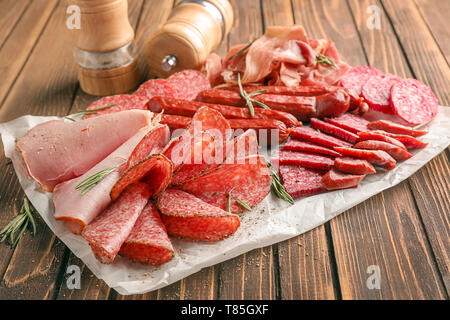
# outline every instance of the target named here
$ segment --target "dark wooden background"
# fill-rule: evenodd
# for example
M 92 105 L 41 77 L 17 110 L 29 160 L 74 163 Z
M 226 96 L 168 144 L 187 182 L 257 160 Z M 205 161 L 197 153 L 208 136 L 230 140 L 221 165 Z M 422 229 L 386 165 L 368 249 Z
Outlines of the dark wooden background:
M 274 245 L 252 251 L 220 264 L 205 269 L 165 288 L 143 295 L 121 296 L 92 274 L 49 229 L 39 217 L 37 235 L 32 237 L 27 231 L 14 250 L 4 244 L 0 245 L 0 299 L 448 299 L 450 287 L 449 264 L 450 245 L 449 241 L 450 195 L 449 152 L 448 148 L 407 180 L 351 209 L 325 224 L 305 234 Z M 234 0 L 235 24 L 228 37 L 217 51 L 222 56 L 231 45 L 247 42 L 262 35 L 268 25 L 303 24 L 311 38 L 331 38 L 350 65 L 371 65 L 400 76 L 417 78 L 431 87 L 442 105 L 450 105 L 450 43 L 448 19 L 450 2 L 438 0 Z M 72 37 L 65 25 L 67 2 L 54 0 L 0 0 L 0 110 L 0 123 L 26 114 L 62 116 L 85 108 L 94 98 L 83 93 L 80 89 L 72 56 Z M 129 0 L 129 18 L 136 31 L 138 46 L 142 46 L 148 35 L 166 19 L 173 6 L 173 0 Z M 23 194 L 11 163 L 4 155 L 0 144 L 0 226 L 6 225 L 21 206 Z M 68 265 L 79 265 L 82 271 L 81 289 L 69 290 L 66 285 Z M 381 30 L 368 30 L 366 23 L 369 16 L 366 10 L 372 4 L 381 10 Z M 381 273 L 381 289 L 367 289 L 367 267 L 378 265 Z M 148 78 L 145 63 L 141 58 L 142 80 Z

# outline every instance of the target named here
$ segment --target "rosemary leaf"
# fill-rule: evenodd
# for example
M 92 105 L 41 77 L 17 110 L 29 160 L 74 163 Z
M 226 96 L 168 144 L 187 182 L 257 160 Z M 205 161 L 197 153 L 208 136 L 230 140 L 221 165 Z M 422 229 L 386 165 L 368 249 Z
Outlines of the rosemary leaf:
M 228 58 L 227 60 L 229 61 L 236 57 L 236 56 L 240 55 L 244 52 L 253 44 L 256 39 L 252 41 L 236 53 Z
M 116 105 L 116 103 L 112 103 L 98 108 L 88 110 L 84 110 L 77 113 L 79 114 L 95 114 L 99 111 L 104 110 Z
M 231 199 L 232 197 L 231 192 L 229 193 L 228 194 L 226 206 L 226 210 L 227 212 L 231 212 Z
M 88 192 L 93 188 L 107 176 L 117 168 L 118 167 L 110 167 L 102 170 L 85 179 L 76 186 L 75 189 L 81 189 L 80 192 L 81 195 L 85 195 Z
M 259 101 L 255 100 L 252 99 L 252 102 L 256 103 L 256 104 L 265 109 L 270 109 L 268 106 L 263 103 Z
M 252 92 L 248 94 L 249 97 L 253 97 L 257 95 L 263 94 L 264 93 L 268 91 L 265 89 L 261 90 L 260 90 Z
M 76 120 L 70 117 L 67 116 L 64 118 L 73 122 L 76 122 Z
M 24 206 L 23 204 L 24 211 L 28 217 L 28 220 L 31 222 L 33 233 L 34 236 L 36 233 L 36 225 L 32 213 L 36 211 L 32 205 L 31 206 L 27 198 L 24 198 Z
M 279 198 L 290 203 L 290 204 L 294 204 L 294 200 L 293 199 L 286 191 L 281 181 L 281 179 L 278 175 L 278 174 L 270 163 L 268 163 L 269 170 L 272 178 L 271 187 L 272 192 Z
M 245 209 L 245 210 L 250 211 L 252 210 L 251 207 L 246 204 L 246 203 L 239 199 L 237 199 L 234 201 Z
M 11 244 L 12 248 L 15 248 L 19 240 L 25 231 L 28 226 L 30 220 L 28 219 L 26 219 L 25 222 L 22 227 L 19 233 L 15 239 Z
M 238 84 L 240 92 L 241 97 L 244 99 L 245 99 L 247 106 L 248 106 L 251 117 L 254 117 L 255 114 L 254 109 L 251 98 L 250 98 L 244 90 L 241 81 L 240 75 L 238 72 Z
M 325 65 L 330 66 L 337 69 L 337 67 L 333 60 L 326 56 L 322 54 L 318 53 L 316 59 L 317 63 L 319 63 Z

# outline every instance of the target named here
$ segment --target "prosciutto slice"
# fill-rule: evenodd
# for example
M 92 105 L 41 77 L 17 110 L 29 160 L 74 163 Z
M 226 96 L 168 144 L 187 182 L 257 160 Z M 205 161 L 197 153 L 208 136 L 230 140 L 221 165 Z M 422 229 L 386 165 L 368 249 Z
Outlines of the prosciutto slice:
M 18 140 L 16 146 L 22 157 L 29 175 L 41 185 L 44 190 L 51 192 L 57 184 L 74 178 L 83 174 L 105 158 L 142 128 L 148 126 L 151 122 L 153 115 L 150 111 L 138 110 L 130 110 L 96 117 L 75 122 L 67 122 L 60 120 L 47 121 L 34 127 Z
M 53 199 L 55 210 L 54 219 L 64 221 L 72 232 L 76 234 L 80 234 L 84 227 L 90 223 L 100 213 L 111 203 L 110 191 L 120 177 L 120 171 L 119 167 L 126 162 L 137 145 L 152 128 L 151 125 L 143 128 L 102 161 L 81 176 L 59 184 L 55 188 L 53 194 Z M 77 187 L 81 182 L 102 170 L 115 167 L 116 169 L 109 174 L 88 192 L 83 195 Z

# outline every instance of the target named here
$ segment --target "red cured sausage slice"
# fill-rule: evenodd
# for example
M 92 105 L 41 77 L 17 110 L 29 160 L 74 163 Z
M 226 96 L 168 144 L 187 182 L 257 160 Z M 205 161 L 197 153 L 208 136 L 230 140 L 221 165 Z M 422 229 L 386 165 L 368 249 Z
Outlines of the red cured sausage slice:
M 391 107 L 390 100 L 390 94 L 392 86 L 397 82 L 401 80 L 401 78 L 397 76 L 389 74 L 381 75 L 371 76 L 362 88 L 362 95 L 369 106 L 373 110 L 388 114 L 394 114 Z
M 358 175 L 363 175 L 376 173 L 375 168 L 369 162 L 365 160 L 348 157 L 341 157 L 335 159 L 334 166 L 339 171 L 344 173 L 348 173 Z
M 338 157 L 342 156 L 339 153 L 332 149 L 323 147 L 315 144 L 294 139 L 290 139 L 286 144 L 284 144 L 282 148 L 283 150 L 292 151 L 301 151 L 322 154 L 334 157 Z
M 330 190 L 334 190 L 348 188 L 356 187 L 359 183 L 366 175 L 355 175 L 347 173 L 343 173 L 333 168 L 333 169 L 328 172 L 323 176 L 322 181 L 322 185 L 325 189 Z
M 408 123 L 412 125 L 418 125 L 427 122 L 436 116 L 438 112 L 438 100 L 430 88 L 421 82 L 415 79 L 405 79 L 398 82 L 392 86 L 390 100 L 392 108 L 395 114 Z
M 311 154 L 300 152 L 284 151 L 280 151 L 271 158 L 271 163 L 277 166 L 277 164 L 282 165 L 301 166 L 307 168 L 320 170 L 325 171 L 331 169 L 334 163 L 333 159 L 323 156 L 315 154 Z
M 253 129 L 257 131 L 260 144 L 272 145 L 272 142 L 284 142 L 289 136 L 291 129 L 288 129 L 284 123 L 280 121 L 276 120 L 268 119 L 230 119 L 228 121 L 232 129 L 236 130 L 240 129 L 244 130 Z
M 146 97 L 124 94 L 116 95 L 104 97 L 92 103 L 87 109 L 87 110 L 102 109 L 95 112 L 95 113 L 85 115 L 84 118 L 89 118 L 98 116 L 104 114 L 108 114 L 127 110 L 138 109 L 143 110 L 147 110 L 148 100 Z M 100 109 L 104 107 L 108 108 Z
M 378 121 L 373 121 L 368 124 L 368 128 L 371 130 L 382 130 L 387 132 L 396 134 L 409 135 L 414 137 L 418 137 L 427 134 L 427 131 L 417 130 L 414 129 L 410 127 L 404 126 L 394 122 L 386 120 L 376 120 Z
M 373 140 L 368 140 L 359 142 L 354 146 L 355 148 L 373 150 L 382 150 L 386 152 L 394 158 L 394 159 L 399 160 L 406 160 L 412 157 L 412 154 L 411 154 L 402 148 L 386 142 Z
M 167 96 L 172 97 L 176 95 L 176 92 L 169 81 L 162 79 L 152 79 L 143 83 L 134 93 L 134 95 L 139 96 L 146 97 L 144 98 L 150 99 L 156 96 Z
M 338 117 L 332 118 L 325 118 L 324 120 L 338 127 L 339 127 L 356 134 L 359 132 L 370 131 L 367 127 L 368 121 L 363 118 L 359 116 L 348 113 L 346 113 Z
M 366 132 L 362 132 L 358 133 L 359 139 L 359 141 L 374 140 L 383 141 L 397 146 L 405 150 L 407 150 L 406 146 L 403 143 L 396 139 L 376 131 L 370 131 Z
M 173 96 L 178 99 L 189 100 L 194 100 L 200 92 L 211 88 L 210 83 L 206 76 L 201 72 L 196 70 L 183 70 L 185 71 L 178 72 L 170 76 L 167 80 L 171 85 L 175 92 Z
M 409 150 L 425 148 L 428 144 L 419 140 L 414 137 L 407 135 L 403 135 L 390 133 L 380 130 L 377 130 L 372 132 L 382 134 L 395 139 L 399 141 Z
M 318 119 L 312 118 L 310 124 L 311 127 L 320 131 L 328 134 L 348 142 L 352 144 L 355 144 L 358 140 L 358 135 L 355 134 L 351 132 Z
M 279 172 L 285 189 L 288 194 L 294 199 L 304 196 L 307 196 L 319 193 L 324 191 L 321 182 L 323 174 L 318 171 L 310 169 L 305 168 L 300 166 L 280 166 Z
M 351 102 L 350 95 L 344 90 L 340 89 L 328 94 L 321 95 L 316 97 L 316 116 L 321 118 L 324 117 L 336 117 L 341 115 L 348 111 L 350 107 L 350 100 Z
M 179 129 L 183 129 L 187 128 L 190 124 L 192 120 L 192 118 L 183 116 L 175 115 L 162 114 L 160 123 L 168 126 L 171 131 L 173 131 Z
M 191 181 L 179 188 L 192 194 L 210 204 L 226 210 L 227 201 L 230 191 L 233 197 L 230 208 L 230 212 L 235 213 L 242 212 L 243 208 L 234 200 L 238 199 L 242 201 L 252 208 L 260 202 L 266 197 L 270 190 L 271 177 L 265 161 L 263 157 L 256 155 L 243 159 L 239 159 L 232 164 L 224 164 L 208 174 Z
M 395 159 L 390 156 L 387 152 L 380 150 L 368 150 L 349 148 L 336 147 L 335 149 L 340 153 L 345 156 L 347 156 L 366 160 L 374 164 L 387 170 L 391 170 L 395 168 L 396 164 Z
M 169 261 L 174 255 L 174 251 L 165 227 L 161 220 L 159 213 L 155 206 L 152 202 L 148 202 L 133 227 L 133 228 L 125 241 L 120 248 L 119 254 L 133 261 L 149 265 L 160 265 Z
M 375 68 L 367 66 L 359 66 L 353 68 L 342 77 L 340 81 L 342 86 L 350 93 L 354 96 L 357 97 L 361 96 L 361 91 L 363 86 L 368 80 L 371 76 L 376 75 L 382 75 L 383 73 L 379 70 Z
M 311 128 L 307 127 L 297 127 L 292 130 L 291 135 L 294 138 L 302 141 L 311 142 L 330 148 L 339 147 L 347 147 L 352 145 L 347 142 L 342 140 L 323 133 L 321 133 Z
M 157 206 L 161 213 L 161 217 L 169 235 L 190 240 L 217 241 L 226 238 L 236 231 L 240 224 L 239 216 L 229 213 L 215 206 L 211 205 L 192 195 L 183 191 L 174 189 L 168 189 L 157 199 Z
M 113 262 L 123 243 L 127 238 L 140 214 L 147 203 L 150 196 L 150 191 L 148 186 L 144 183 L 135 183 L 125 190 L 119 199 L 108 207 L 87 226 L 83 230 L 82 235 L 89 243 L 96 257 L 103 263 L 109 263 Z

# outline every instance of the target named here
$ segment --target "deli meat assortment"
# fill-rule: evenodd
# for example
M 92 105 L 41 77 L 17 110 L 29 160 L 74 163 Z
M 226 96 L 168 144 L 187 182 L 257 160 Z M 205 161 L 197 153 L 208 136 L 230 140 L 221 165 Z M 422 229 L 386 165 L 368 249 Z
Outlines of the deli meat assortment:
M 252 43 L 235 46 L 222 58 L 213 53 L 201 70 L 184 70 L 164 79 L 151 79 L 145 82 L 133 93 L 103 97 L 92 103 L 83 113 L 85 119 L 49 121 L 34 127 L 18 140 L 16 145 L 30 177 L 39 183 L 43 190 L 53 192 L 54 218 L 67 224 L 70 231 L 89 242 L 94 255 L 101 263 L 114 263 L 117 254 L 142 264 L 159 265 L 169 261 L 176 255 L 171 240 L 214 242 L 231 236 L 238 230 L 242 217 L 264 200 L 274 187 L 288 201 L 338 189 L 355 188 L 368 175 L 391 170 L 412 156 L 411 150 L 428 147 L 420 138 L 428 132 L 419 128 L 434 118 L 438 111 L 437 99 L 429 88 L 415 79 L 404 79 L 369 66 L 349 66 L 339 55 L 332 41 L 309 39 L 301 26 L 283 27 L 267 27 L 266 34 Z M 260 154 L 260 147 L 271 147 L 270 160 Z

